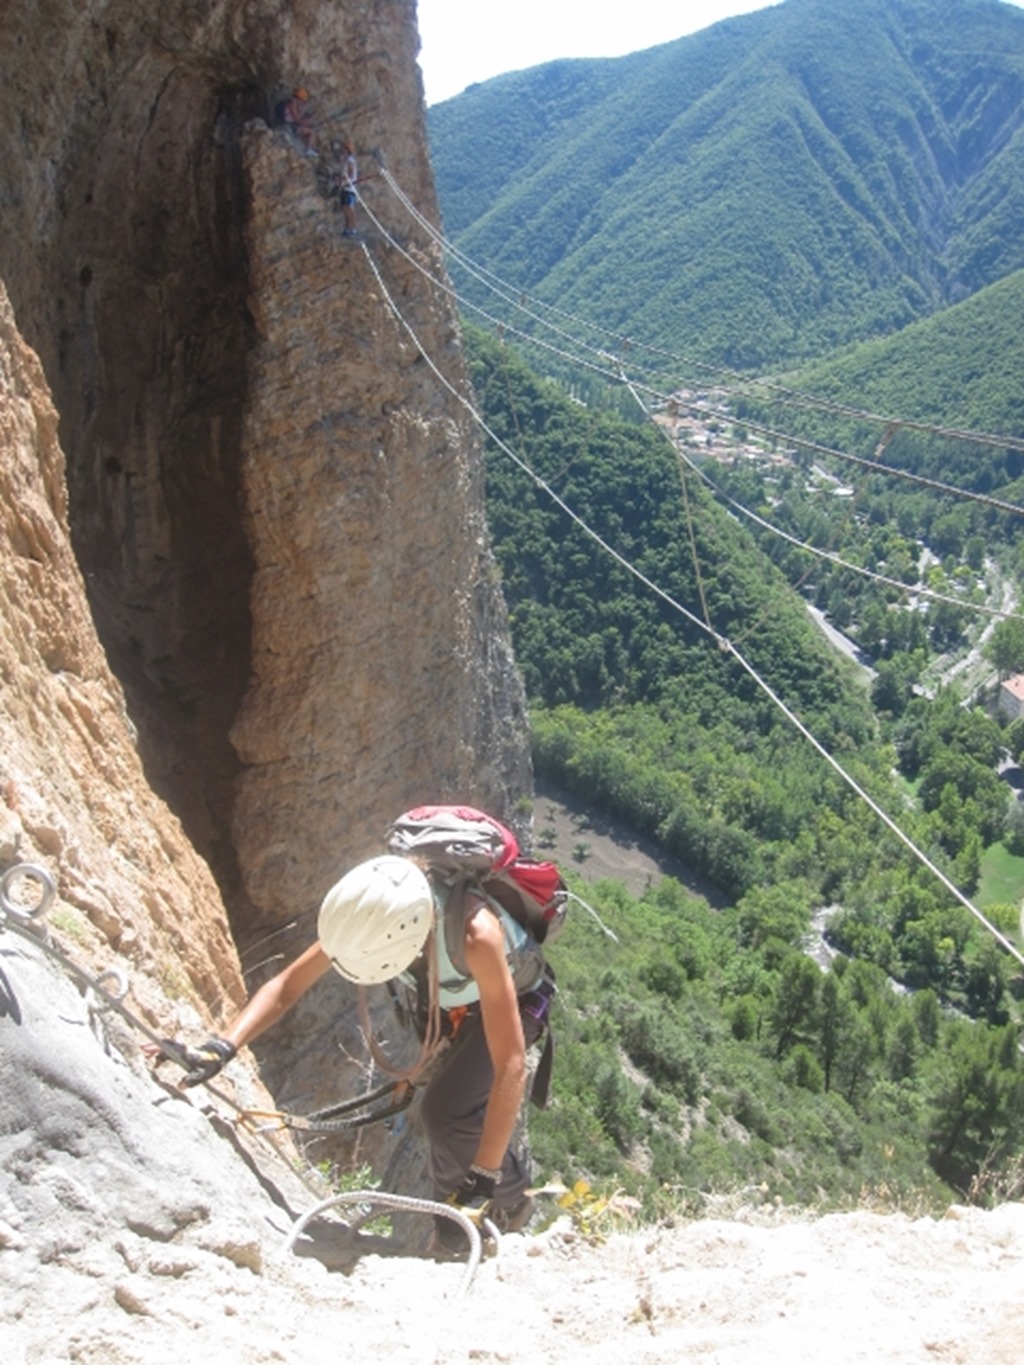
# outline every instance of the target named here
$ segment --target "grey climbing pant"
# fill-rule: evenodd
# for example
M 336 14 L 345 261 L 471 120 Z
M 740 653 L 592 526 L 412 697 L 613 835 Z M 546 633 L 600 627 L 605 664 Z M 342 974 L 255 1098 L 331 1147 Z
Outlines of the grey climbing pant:
M 493 1068 L 479 1011 L 470 1011 L 438 1072 L 432 1077 L 421 1099 L 420 1114 L 429 1142 L 429 1170 L 435 1199 L 444 1200 L 462 1183 L 476 1154 L 493 1079 Z M 510 1146 L 502 1164 L 502 1174 L 495 1197 L 494 1208 L 510 1210 L 519 1203 L 530 1184 L 530 1173 L 524 1156 Z M 538 1039 L 545 1025 L 525 1009 L 520 1009 L 527 1049 Z

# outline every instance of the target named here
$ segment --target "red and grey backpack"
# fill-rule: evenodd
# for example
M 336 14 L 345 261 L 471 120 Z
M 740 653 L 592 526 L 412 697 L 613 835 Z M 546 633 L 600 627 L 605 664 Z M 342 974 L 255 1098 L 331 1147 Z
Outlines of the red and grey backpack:
M 476 889 L 500 904 L 529 934 L 538 945 L 554 942 L 564 925 L 568 902 L 566 885 L 555 863 L 522 856 L 515 833 L 495 818 L 470 806 L 430 806 L 407 810 L 390 825 L 385 836 L 390 852 L 417 859 L 435 879 L 448 886 L 462 885 Z
M 569 894 L 556 864 L 523 857 L 513 831 L 492 816 L 469 806 L 421 806 L 402 813 L 386 830 L 388 851 L 417 860 L 444 895 L 444 935 L 449 957 L 458 970 L 465 971 L 464 946 L 468 891 L 477 891 L 505 910 L 528 934 L 527 946 L 509 966 L 526 1008 L 544 1022 L 546 1038 L 531 1090 L 531 1100 L 542 1108 L 546 1105 L 553 1057 L 553 1039 L 547 1017 L 554 986 L 554 975 L 539 946 L 552 941 L 563 928 Z M 418 981 L 409 1009 L 421 1040 L 426 1035 L 429 1013 L 425 1007 L 428 992 L 424 979 Z

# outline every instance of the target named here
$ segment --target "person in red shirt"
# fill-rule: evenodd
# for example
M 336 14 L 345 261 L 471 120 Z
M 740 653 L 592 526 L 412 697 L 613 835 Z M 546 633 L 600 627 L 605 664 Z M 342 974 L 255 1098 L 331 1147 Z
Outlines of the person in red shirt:
M 304 87 L 295 87 L 291 98 L 283 106 L 283 123 L 303 145 L 308 156 L 318 156 L 315 145 L 316 136 L 311 117 L 308 110 L 308 93 Z

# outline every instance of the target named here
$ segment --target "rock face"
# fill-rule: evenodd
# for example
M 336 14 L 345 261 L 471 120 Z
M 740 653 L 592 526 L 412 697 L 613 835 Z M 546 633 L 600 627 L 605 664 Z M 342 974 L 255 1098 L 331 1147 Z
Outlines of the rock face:
M 163 0 L 10 0 L 0 24 L 0 274 L 11 297 L 2 314 L 3 440 L 2 771 L 7 837 L 3 856 L 39 858 L 54 872 L 90 954 L 112 947 L 141 969 L 153 1016 L 167 1016 L 174 991 L 214 1022 L 243 994 L 235 951 L 273 934 L 272 946 L 246 959 L 248 983 L 313 937 L 313 915 L 325 890 L 352 861 L 376 849 L 389 816 L 424 798 L 474 800 L 510 817 L 531 787 L 525 709 L 484 522 L 481 452 L 470 413 L 453 305 L 436 284 L 441 256 L 379 170 L 382 165 L 428 220 L 437 216 L 425 139 L 414 4 L 405 0 L 338 6 L 315 0 Z M 333 1040 L 346 1037 L 351 991 L 326 982 L 265 1050 L 267 1074 L 285 1095 L 337 1093 Z M 343 239 L 312 162 L 275 122 L 274 107 L 299 79 L 310 89 L 319 142 L 351 137 L 364 175 L 361 240 Z
M 7 296 L 0 291 L 0 580 L 4 623 L 0 635 L 0 730 L 2 745 L 0 800 L 0 871 L 25 860 L 41 864 L 54 875 L 62 905 L 61 927 L 87 962 L 103 970 L 114 957 L 131 970 L 133 989 L 144 1009 L 167 1018 L 167 998 L 191 998 L 212 1008 L 230 1006 L 242 999 L 242 985 L 218 890 L 204 862 L 193 852 L 177 820 L 146 784 L 121 690 L 96 639 L 81 577 L 69 544 L 63 463 L 56 435 L 57 418 L 37 359 L 17 334 Z
M 250 354 L 251 394 L 244 421 L 242 474 L 247 542 L 253 555 L 251 681 L 230 735 L 242 767 L 233 828 L 249 896 L 265 920 L 322 896 L 325 851 L 333 880 L 352 859 L 379 850 L 383 819 L 415 802 L 469 791 L 504 806 L 522 735 L 520 706 L 483 518 L 480 464 L 468 416 L 445 386 L 466 390 L 453 322 L 439 314 L 424 271 L 440 278 L 443 262 L 426 244 L 408 238 L 409 222 L 384 229 L 402 235 L 401 245 L 390 243 L 363 213 L 363 239 L 346 239 L 293 145 L 258 121 L 243 133 L 242 149 L 252 206 L 246 242 L 256 340 Z M 368 212 L 387 217 L 387 190 L 378 187 Z M 290 818 L 280 819 L 283 794 Z

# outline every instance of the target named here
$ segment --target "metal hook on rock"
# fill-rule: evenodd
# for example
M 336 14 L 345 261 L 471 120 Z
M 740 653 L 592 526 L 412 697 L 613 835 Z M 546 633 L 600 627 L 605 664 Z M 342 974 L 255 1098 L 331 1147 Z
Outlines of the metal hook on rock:
M 95 979 L 95 987 L 100 988 L 109 980 L 115 982 L 115 989 L 97 990 L 91 985 L 86 989 L 85 997 L 88 1008 L 97 1013 L 106 1012 L 115 1004 L 125 999 L 130 988 L 126 972 L 118 966 L 111 966 Z
M 10 867 L 0 879 L 0 921 L 4 915 L 11 915 L 14 919 L 25 922 L 41 919 L 48 911 L 56 896 L 56 888 L 52 877 L 46 869 L 35 864 L 23 863 Z M 11 897 L 12 890 L 19 880 L 33 880 L 42 888 L 37 903 L 31 906 L 17 903 Z

